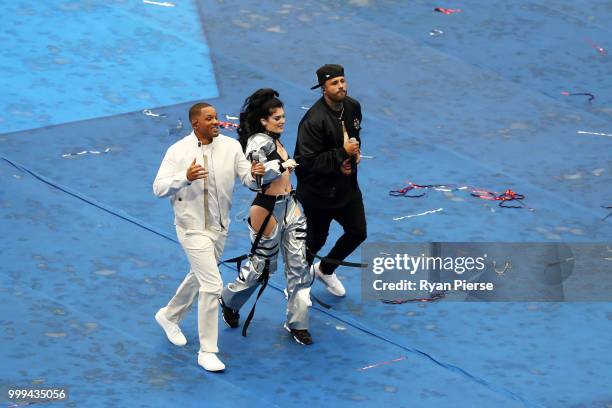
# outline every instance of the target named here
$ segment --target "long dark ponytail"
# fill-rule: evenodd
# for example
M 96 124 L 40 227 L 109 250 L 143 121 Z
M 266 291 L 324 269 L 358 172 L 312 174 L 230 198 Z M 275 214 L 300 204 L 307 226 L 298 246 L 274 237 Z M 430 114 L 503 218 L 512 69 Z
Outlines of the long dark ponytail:
M 282 102 L 279 98 L 279 93 L 273 89 L 269 88 L 259 89 L 250 96 L 246 98 L 242 107 L 239 120 L 239 127 L 237 130 L 239 137 L 239 141 L 242 147 L 245 152 L 248 138 L 255 133 L 262 133 L 266 130 L 261 123 L 261 119 L 265 119 L 269 117 L 274 109 L 284 107 Z

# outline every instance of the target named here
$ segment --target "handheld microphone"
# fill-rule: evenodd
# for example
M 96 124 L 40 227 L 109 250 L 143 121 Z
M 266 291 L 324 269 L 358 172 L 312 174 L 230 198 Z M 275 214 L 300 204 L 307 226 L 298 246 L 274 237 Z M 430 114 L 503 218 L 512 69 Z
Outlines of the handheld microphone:
M 262 189 L 262 176 L 260 175 L 255 175 L 256 182 L 257 188 L 260 192 Z M 256 164 L 257 162 L 257 164 L 261 163 L 261 152 L 256 152 L 252 157 Z
M 350 158 L 350 162 L 353 169 L 355 168 L 356 163 L 356 159 L 354 155 L 353 154 Z M 359 143 L 357 139 L 355 137 L 351 137 L 348 141 L 350 142 L 348 143 Z

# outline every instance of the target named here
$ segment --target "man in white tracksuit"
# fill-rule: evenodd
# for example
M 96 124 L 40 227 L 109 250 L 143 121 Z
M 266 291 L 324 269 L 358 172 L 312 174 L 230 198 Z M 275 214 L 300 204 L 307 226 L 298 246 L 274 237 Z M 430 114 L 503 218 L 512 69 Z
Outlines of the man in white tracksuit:
M 178 325 L 198 295 L 198 327 L 200 346 L 197 363 L 209 371 L 222 371 L 226 366 L 217 358 L 218 320 L 218 298 L 224 286 L 217 266 L 222 253 L 230 221 L 229 217 L 235 178 L 239 177 L 244 186 L 256 188 L 255 176 L 264 174 L 264 165 L 247 162 L 238 140 L 219 134 L 219 123 L 215 109 L 207 103 L 197 103 L 190 110 L 188 115 L 194 131 L 171 146 L 166 153 L 153 184 L 154 194 L 159 197 L 170 197 L 175 215 L 175 223 L 177 235 L 190 263 L 190 270 L 168 304 L 157 312 L 155 318 L 173 344 L 183 346 L 187 342 Z

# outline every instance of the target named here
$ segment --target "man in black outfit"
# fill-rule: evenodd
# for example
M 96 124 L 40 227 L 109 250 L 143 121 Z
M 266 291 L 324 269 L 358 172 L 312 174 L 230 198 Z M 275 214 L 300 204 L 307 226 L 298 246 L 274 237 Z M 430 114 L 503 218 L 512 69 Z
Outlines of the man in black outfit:
M 335 220 L 343 227 L 344 233 L 325 257 L 337 261 L 342 261 L 356 249 L 366 238 L 366 222 L 362 197 L 357 180 L 357 167 L 360 161 L 360 133 L 362 116 L 359 102 L 347 95 L 347 86 L 344 76 L 344 67 L 334 64 L 327 64 L 316 70 L 318 84 L 310 89 L 322 88 L 322 96 L 308 111 L 299 124 L 297 141 L 294 156 L 300 165 L 296 167 L 297 183 L 297 197 L 303 206 L 307 220 L 307 258 L 316 275 L 327 287 L 328 291 L 337 296 L 344 296 L 346 291 L 334 272 L 338 265 L 324 260 L 313 264 L 314 256 L 323 246 L 327 238 L 331 221 Z

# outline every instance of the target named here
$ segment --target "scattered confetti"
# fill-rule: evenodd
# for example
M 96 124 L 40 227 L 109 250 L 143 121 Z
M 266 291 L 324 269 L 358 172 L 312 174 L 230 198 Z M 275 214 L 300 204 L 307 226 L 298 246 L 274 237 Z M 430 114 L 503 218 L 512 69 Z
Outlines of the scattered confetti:
M 441 13 L 448 15 L 455 13 L 461 12 L 463 10 L 459 9 L 449 9 L 440 7 L 436 7 L 434 10 Z
M 431 214 L 442 211 L 444 209 L 442 208 L 438 208 L 438 209 L 426 211 L 418 214 L 414 214 L 400 217 L 393 218 L 393 220 L 397 221 L 398 220 L 406 219 L 414 217 L 422 216 L 424 215 Z
M 472 196 L 483 199 L 496 201 L 500 201 L 500 206 L 508 208 L 518 208 L 525 207 L 521 200 L 522 200 L 526 197 L 522 194 L 519 194 L 508 188 L 503 194 L 499 194 L 483 190 L 475 190 L 471 192 Z M 519 206 L 501 205 L 509 201 L 517 201 L 522 204 Z
M 591 93 L 586 92 L 582 93 L 571 93 L 567 91 L 564 91 L 560 93 L 565 96 L 588 96 L 588 102 L 590 102 L 595 99 L 595 96 Z
M 567 174 L 563 175 L 563 178 L 567 180 L 577 180 L 582 178 L 582 173 L 580 172 L 573 174 Z
M 285 31 L 279 26 L 274 26 L 266 29 L 267 31 L 271 32 L 280 33 L 284 33 Z
M 108 147 L 103 151 L 89 150 L 79 151 L 81 152 L 72 153 L 62 154 L 63 159 L 64 158 L 89 154 L 98 155 L 110 152 L 112 148 Z
M 114 270 L 106 269 L 96 270 L 95 272 L 97 275 L 106 276 L 114 275 L 117 272 Z
M 180 134 L 180 133 L 183 129 L 183 124 L 181 120 L 179 118 L 177 122 L 175 125 L 168 128 L 168 135 L 171 136 Z
M 497 267 L 497 263 L 494 259 L 492 262 L 493 270 L 500 276 L 504 274 L 504 273 L 512 268 L 512 263 L 508 261 L 505 262 L 503 269 L 498 270 Z
M 231 129 L 233 130 L 238 128 L 239 126 L 240 125 L 231 122 L 219 121 L 219 127 L 225 129 Z
M 148 116 L 157 117 L 167 117 L 167 115 L 163 114 L 157 114 L 153 112 L 149 109 L 145 109 L 141 112 L 146 115 Z
M 389 195 L 397 197 L 416 198 L 425 196 L 429 190 L 442 191 L 448 197 L 452 197 L 451 191 L 471 190 L 471 196 L 483 199 L 495 201 L 499 201 L 499 206 L 505 208 L 526 208 L 530 211 L 535 211 L 534 209 L 527 206 L 523 203 L 524 195 L 517 193 L 510 189 L 508 189 L 502 194 L 492 191 L 465 186 L 450 185 L 438 184 L 420 185 L 410 182 L 409 181 L 407 186 L 399 190 L 390 190 Z M 423 189 L 424 193 L 413 193 L 412 190 Z M 512 205 L 507 203 L 516 201 L 520 205 Z M 455 201 L 464 201 L 460 199 L 452 199 Z M 417 216 L 422 214 L 417 214 Z
M 606 50 L 602 47 L 593 42 L 591 39 L 587 39 L 587 42 L 594 48 L 603 56 L 605 56 L 608 54 Z
M 96 330 L 100 327 L 99 326 L 97 323 L 93 322 L 89 322 L 84 324 L 87 330 L 92 331 Z
M 577 131 L 578 134 L 585 134 L 596 135 L 612 137 L 612 134 L 604 133 L 600 133 L 584 131 Z
M 359 371 L 363 371 L 374 368 L 384 365 L 387 365 L 392 363 L 401 361 L 406 359 L 406 355 L 389 361 L 378 363 L 377 363 L 363 367 L 356 369 Z
M 175 7 L 175 4 L 170 2 L 159 2 L 148 0 L 143 0 L 143 3 L 146 4 L 156 5 L 166 7 Z
M 45 335 L 49 337 L 55 338 L 64 337 L 66 336 L 66 333 L 62 332 L 45 332 Z

